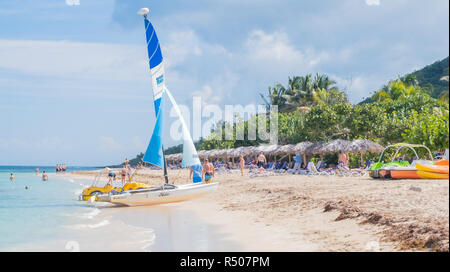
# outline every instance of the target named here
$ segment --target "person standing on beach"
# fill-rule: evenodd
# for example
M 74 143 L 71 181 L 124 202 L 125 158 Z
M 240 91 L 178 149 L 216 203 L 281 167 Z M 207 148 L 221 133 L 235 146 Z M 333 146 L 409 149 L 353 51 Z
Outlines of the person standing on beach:
M 127 170 L 126 171 L 128 179 L 128 182 L 131 182 L 131 178 L 133 173 L 133 171 L 130 165 L 127 165 L 126 168 Z
M 202 166 L 200 165 L 194 165 L 190 167 L 190 174 L 189 178 L 190 180 L 192 176 L 192 179 L 193 183 L 198 183 L 202 182 Z
M 245 175 L 243 173 L 245 165 L 245 160 L 243 155 L 240 156 L 240 160 L 239 162 L 240 166 L 241 176 Z
M 211 183 L 213 178 L 214 178 L 215 170 L 213 165 L 207 160 L 209 159 L 205 159 L 202 173 L 202 177 L 206 184 L 207 183 Z
M 126 185 L 125 184 L 125 182 L 126 174 L 127 174 L 126 171 L 125 165 L 124 165 L 121 170 L 121 176 L 122 186 Z
M 128 159 L 126 158 L 124 162 L 125 164 L 126 167 L 129 163 Z
M 295 174 L 299 173 L 301 169 L 302 161 L 302 157 L 301 155 L 297 153 L 295 156 L 294 173 Z
M 14 182 L 15 178 L 13 173 L 11 173 L 10 177 L 10 181 L 13 182 Z
M 39 168 L 36 168 L 35 171 L 36 175 L 39 175 Z

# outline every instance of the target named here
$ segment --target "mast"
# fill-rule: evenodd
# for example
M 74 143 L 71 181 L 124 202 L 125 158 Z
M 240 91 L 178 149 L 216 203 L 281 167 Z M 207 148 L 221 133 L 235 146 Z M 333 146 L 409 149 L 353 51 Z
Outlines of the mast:
M 165 157 L 163 144 L 162 146 L 162 154 L 164 163 L 164 167 L 163 171 L 164 171 L 165 184 L 168 184 L 169 183 L 167 171 L 167 167 Z

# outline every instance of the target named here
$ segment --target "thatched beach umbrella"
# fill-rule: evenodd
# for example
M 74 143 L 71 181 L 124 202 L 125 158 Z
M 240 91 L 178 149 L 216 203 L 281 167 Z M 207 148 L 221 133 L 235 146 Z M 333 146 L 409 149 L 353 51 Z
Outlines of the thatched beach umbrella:
M 302 142 L 295 145 L 294 149 L 294 153 L 291 154 L 297 153 L 301 154 L 304 153 L 308 153 L 308 148 L 312 146 L 313 144 L 312 142 L 306 141 L 307 142 Z
M 249 156 L 254 156 L 258 154 L 259 154 L 259 152 L 258 148 L 254 146 L 250 146 L 248 149 Z
M 237 147 L 239 148 L 234 148 L 231 152 L 233 157 L 241 157 L 239 156 L 244 155 L 245 147 Z
M 329 142 L 324 144 L 320 149 L 320 154 L 326 154 L 337 153 L 341 151 L 347 153 L 347 152 L 351 152 L 351 145 L 352 143 L 350 141 L 339 139 Z
M 326 143 L 322 142 L 316 142 L 306 147 L 303 152 L 306 154 L 313 154 L 311 155 L 321 154 L 321 149 L 324 145 Z
M 351 152 L 355 153 L 366 152 L 379 153 L 383 151 L 384 149 L 384 147 L 380 145 L 379 144 L 366 139 L 357 139 L 359 140 L 354 140 L 351 144 Z
M 205 158 L 206 151 L 204 150 L 200 150 L 197 152 L 199 159 L 201 159 Z
M 295 145 L 289 144 L 288 145 L 284 145 L 279 147 L 274 153 L 274 155 L 279 155 L 294 154 L 295 152 Z
M 364 163 L 364 153 L 366 152 L 379 153 L 383 151 L 384 147 L 380 145 L 379 144 L 366 139 L 360 139 L 352 141 L 350 149 L 354 153 L 360 153 L 361 155 L 361 165 L 365 164 Z
M 261 154 L 261 152 L 265 154 L 274 154 L 280 146 L 275 144 L 273 145 L 261 145 L 257 147 L 257 149 Z

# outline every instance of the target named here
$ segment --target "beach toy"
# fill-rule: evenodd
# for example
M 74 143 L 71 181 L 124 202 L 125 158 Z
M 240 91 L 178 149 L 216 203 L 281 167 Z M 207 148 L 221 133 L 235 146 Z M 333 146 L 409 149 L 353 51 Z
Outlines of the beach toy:
M 417 174 L 420 178 L 425 179 L 449 179 L 449 175 L 447 174 L 436 173 L 424 171 L 417 171 Z

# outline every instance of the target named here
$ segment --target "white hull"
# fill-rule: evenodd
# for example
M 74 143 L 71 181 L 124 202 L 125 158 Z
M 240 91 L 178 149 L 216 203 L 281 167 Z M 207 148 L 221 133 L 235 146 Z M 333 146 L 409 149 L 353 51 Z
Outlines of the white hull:
M 192 184 L 180 185 L 173 189 L 169 189 L 153 191 L 138 190 L 136 191 L 128 191 L 124 193 L 115 195 L 109 194 L 101 195 L 97 196 L 97 201 L 102 202 L 108 202 L 121 205 L 132 206 L 154 205 L 177 202 L 183 201 L 203 196 L 205 194 L 215 191 L 218 187 L 218 183 L 198 183 Z

